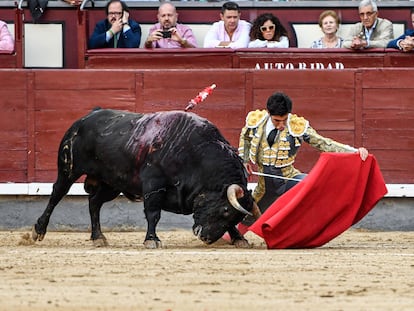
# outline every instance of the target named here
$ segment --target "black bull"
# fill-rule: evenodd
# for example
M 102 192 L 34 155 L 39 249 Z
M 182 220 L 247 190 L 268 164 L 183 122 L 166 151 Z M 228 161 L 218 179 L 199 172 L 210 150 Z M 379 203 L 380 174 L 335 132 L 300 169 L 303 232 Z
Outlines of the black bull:
M 100 210 L 104 202 L 115 199 L 121 192 L 130 200 L 144 200 L 144 211 L 147 221 L 147 232 L 144 243 L 147 248 L 161 247 L 161 243 L 155 231 L 162 210 L 180 214 L 193 214 L 194 221 L 193 232 L 204 242 L 208 244 L 215 242 L 228 230 L 234 244 L 242 247 L 248 245 L 235 226 L 248 214 L 252 214 L 257 218 L 260 214 L 247 187 L 246 173 L 242 161 L 234 150 L 212 123 L 192 113 L 175 111 L 146 114 L 139 114 L 113 110 L 97 109 L 74 123 L 65 134 L 60 145 L 58 155 L 58 176 L 46 209 L 33 228 L 32 236 L 35 241 L 44 239 L 51 214 L 58 203 L 68 192 L 73 183 L 83 175 L 86 175 L 84 186 L 89 198 L 89 209 L 91 220 L 91 238 L 96 244 L 106 245 L 106 240 L 100 229 Z

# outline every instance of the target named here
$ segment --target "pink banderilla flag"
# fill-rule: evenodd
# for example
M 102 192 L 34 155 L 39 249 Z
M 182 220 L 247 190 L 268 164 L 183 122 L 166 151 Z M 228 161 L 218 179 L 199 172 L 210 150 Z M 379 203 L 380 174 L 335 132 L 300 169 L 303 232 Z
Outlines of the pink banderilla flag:
M 212 92 L 216 87 L 216 85 L 215 84 L 211 84 L 213 85 L 207 87 L 200 92 L 199 93 L 197 96 L 190 100 L 186 108 L 185 107 L 185 111 L 187 111 L 193 108 L 198 104 L 205 100 L 207 97 L 207 96 L 211 94 Z

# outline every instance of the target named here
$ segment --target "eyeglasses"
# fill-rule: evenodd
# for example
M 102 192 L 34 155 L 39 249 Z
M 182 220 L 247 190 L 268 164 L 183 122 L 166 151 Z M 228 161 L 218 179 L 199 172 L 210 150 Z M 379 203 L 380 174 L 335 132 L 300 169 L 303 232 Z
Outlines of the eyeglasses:
M 262 32 L 269 31 L 271 31 L 275 29 L 275 25 L 271 25 L 267 27 L 265 26 L 261 26 L 260 29 Z
M 359 16 L 362 18 L 365 17 L 365 16 L 369 18 L 375 14 L 377 12 L 364 12 L 366 13 L 361 12 L 360 14 L 359 12 Z
M 116 16 L 120 16 L 124 13 L 122 12 L 108 12 L 108 16 L 112 16 L 110 15 Z

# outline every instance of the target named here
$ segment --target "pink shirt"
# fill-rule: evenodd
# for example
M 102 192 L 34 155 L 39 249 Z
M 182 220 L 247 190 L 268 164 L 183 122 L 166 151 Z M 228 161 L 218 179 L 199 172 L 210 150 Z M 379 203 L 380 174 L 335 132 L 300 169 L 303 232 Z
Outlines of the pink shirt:
M 228 47 L 233 49 L 242 48 L 247 48 L 250 41 L 249 33 L 250 33 L 251 24 L 243 20 L 239 20 L 238 25 L 233 35 L 231 40 L 225 29 L 223 21 L 215 22 L 209 30 L 206 35 L 204 41 L 204 48 L 213 48 L 218 47 L 220 42 L 225 41 L 232 41 Z
M 177 23 L 175 27 L 182 38 L 186 40 L 195 47 L 197 47 L 197 41 L 195 37 L 191 28 L 185 25 Z M 172 38 L 163 38 L 159 40 L 152 42 L 152 47 L 155 48 L 182 48 L 180 43 L 171 39 Z M 149 34 L 150 34 L 154 31 L 162 28 L 160 24 L 161 23 L 157 23 L 149 29 Z
M 14 51 L 14 41 L 10 32 L 8 29 L 6 22 L 0 21 L 0 50 L 5 51 L 10 51 L 10 52 Z

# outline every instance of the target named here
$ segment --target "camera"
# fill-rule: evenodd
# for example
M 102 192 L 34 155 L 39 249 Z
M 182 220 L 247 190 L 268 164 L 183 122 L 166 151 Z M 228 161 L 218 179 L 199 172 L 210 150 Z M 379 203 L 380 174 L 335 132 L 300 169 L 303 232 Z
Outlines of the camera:
M 164 38 L 171 38 L 171 33 L 172 35 L 171 31 L 161 31 L 163 39 Z

